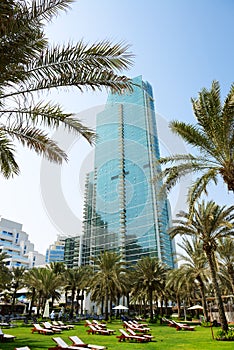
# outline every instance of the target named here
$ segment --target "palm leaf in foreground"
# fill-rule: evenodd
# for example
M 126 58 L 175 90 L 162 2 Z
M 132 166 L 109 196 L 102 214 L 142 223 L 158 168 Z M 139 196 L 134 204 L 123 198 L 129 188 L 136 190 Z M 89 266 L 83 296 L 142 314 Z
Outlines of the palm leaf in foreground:
M 73 0 L 37 0 L 27 1 L 7 0 L 4 4 L 0 3 L 0 19 L 1 23 L 0 32 L 0 107 L 1 122 L 0 127 L 0 170 L 3 176 L 9 177 L 19 173 L 19 167 L 15 159 L 15 148 L 12 141 L 17 139 L 22 145 L 34 150 L 37 154 L 44 155 L 48 160 L 60 163 L 68 157 L 59 147 L 43 130 L 43 128 L 54 130 L 61 126 L 67 131 L 77 133 L 85 138 L 92 144 L 95 136 L 93 130 L 83 125 L 80 120 L 76 119 L 73 113 L 65 113 L 60 105 L 46 102 L 43 97 L 40 101 L 38 95 L 56 89 L 64 89 L 77 88 L 81 92 L 90 89 L 94 91 L 107 88 L 119 93 L 125 90 L 132 91 L 131 79 L 118 73 L 132 66 L 132 55 L 128 50 L 130 46 L 122 42 L 115 44 L 107 40 L 88 45 L 81 41 L 74 45 L 70 44 L 61 46 L 55 45 L 48 45 L 44 32 L 45 23 L 51 21 L 54 16 L 58 15 L 59 11 L 68 9 Z

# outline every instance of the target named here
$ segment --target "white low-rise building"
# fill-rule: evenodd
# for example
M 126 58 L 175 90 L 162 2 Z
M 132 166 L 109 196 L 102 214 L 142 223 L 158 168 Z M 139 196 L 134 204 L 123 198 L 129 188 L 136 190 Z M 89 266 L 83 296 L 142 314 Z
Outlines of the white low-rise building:
M 28 234 L 22 230 L 22 224 L 9 220 L 2 218 L 0 222 L 0 252 L 5 252 L 8 256 L 6 260 L 8 268 L 10 268 L 18 266 L 22 266 L 26 268 L 30 268 L 41 265 L 45 264 L 45 256 L 41 254 L 34 250 L 34 244 L 30 242 L 28 238 Z

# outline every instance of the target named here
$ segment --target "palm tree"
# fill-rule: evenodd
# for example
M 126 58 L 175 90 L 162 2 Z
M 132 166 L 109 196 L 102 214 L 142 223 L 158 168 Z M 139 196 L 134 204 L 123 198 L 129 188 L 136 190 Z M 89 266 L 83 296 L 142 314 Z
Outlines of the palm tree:
M 187 298 L 188 292 L 187 283 L 188 281 L 184 270 L 185 269 L 180 267 L 180 268 L 169 270 L 166 277 L 166 284 L 165 288 L 170 294 L 170 296 L 171 300 L 175 301 L 177 305 L 178 311 L 178 318 L 180 318 L 182 313 L 181 308 L 181 302 L 185 300 Z
M 3 252 L 3 254 L 1 251 L 0 256 L 0 291 L 6 289 L 7 285 L 10 284 L 11 280 L 11 276 L 12 278 L 10 271 L 7 267 L 6 262 L 6 260 L 8 257 L 7 253 Z
M 192 105 L 197 124 L 193 125 L 177 121 L 170 122 L 170 127 L 173 132 L 182 137 L 185 142 L 193 147 L 198 151 L 198 155 L 186 154 L 178 154 L 159 159 L 161 164 L 169 164 L 170 166 L 165 168 L 159 176 L 164 179 L 163 189 L 169 190 L 184 176 L 191 173 L 199 174 L 199 176 L 190 189 L 188 195 L 191 208 L 193 208 L 195 202 L 202 194 L 207 192 L 208 185 L 212 182 L 216 185 L 220 175 L 229 191 L 234 191 L 234 86 L 233 84 L 222 106 L 220 94 L 220 87 L 218 81 L 213 81 L 210 91 L 204 88 L 199 93 L 198 99 L 192 99 Z
M 49 102 L 43 98 L 39 100 L 38 93 L 48 92 L 53 89 L 69 88 L 76 87 L 80 92 L 90 89 L 94 91 L 109 88 L 116 92 L 121 92 L 123 88 L 131 91 L 132 87 L 131 79 L 117 73 L 130 67 L 132 63 L 132 55 L 128 50 L 130 46 L 122 42 L 114 44 L 107 40 L 88 45 L 82 40 L 75 44 L 49 46 L 44 31 L 44 25 L 48 22 L 62 10 L 66 10 L 73 0 L 33 0 L 29 1 L 7 0 L 0 3 L 0 113 L 1 117 L 0 130 L 0 172 L 7 178 L 19 173 L 19 167 L 15 158 L 15 140 L 19 141 L 22 145 L 34 150 L 37 154 L 45 156 L 48 160 L 58 163 L 67 160 L 67 156 L 47 134 L 44 129 L 54 130 L 61 126 L 67 131 L 71 131 L 83 136 L 91 143 L 95 140 L 93 131 L 86 127 L 70 113 L 65 113 L 60 105 Z
M 197 281 L 201 295 L 202 303 L 205 319 L 207 322 L 208 318 L 208 311 L 205 293 L 206 285 L 209 281 L 207 272 L 208 268 L 208 264 L 206 256 L 203 249 L 203 244 L 197 236 L 193 236 L 191 240 L 186 237 L 182 237 L 182 243 L 178 243 L 178 246 L 183 249 L 184 253 L 179 253 L 177 254 L 179 258 L 178 260 L 182 262 L 181 268 L 183 266 L 185 274 L 185 278 L 189 280 L 190 279 L 195 283 Z
M 28 312 L 29 314 L 29 316 L 31 316 L 34 303 L 36 299 L 38 283 L 39 283 L 39 272 L 38 268 L 34 268 L 36 267 L 33 268 L 25 272 L 24 277 L 24 283 L 25 285 L 28 289 L 30 293 L 31 294 L 27 297 L 31 297 L 30 307 Z
M 37 295 L 38 301 L 38 315 L 41 308 L 44 310 L 45 304 L 48 299 L 52 297 L 58 301 L 60 297 L 58 290 L 62 285 L 62 281 L 61 276 L 55 274 L 54 272 L 47 268 L 33 268 L 26 273 L 25 280 L 26 285 L 33 289 L 33 296 Z M 31 303 L 32 305 L 33 299 Z
M 16 296 L 17 291 L 24 285 L 24 279 L 25 267 L 21 266 L 19 267 L 13 267 L 12 272 L 11 270 L 12 278 L 11 286 L 13 289 L 12 304 L 11 309 L 12 307 L 12 313 L 14 313 Z
M 112 302 L 118 295 L 123 293 L 123 288 L 121 282 L 121 276 L 125 271 L 123 262 L 121 260 L 121 256 L 114 252 L 104 251 L 94 261 L 94 273 L 89 283 L 90 287 L 92 301 L 96 296 L 96 300 L 100 302 L 103 297 L 104 299 L 105 319 L 108 320 L 108 302 L 110 302 L 110 310 L 112 306 L 111 300 Z
M 222 300 L 220 288 L 218 281 L 217 268 L 215 253 L 218 245 L 218 240 L 224 237 L 229 237 L 234 234 L 234 206 L 228 207 L 221 207 L 212 201 L 205 203 L 203 200 L 200 204 L 198 203 L 192 216 L 188 213 L 182 211 L 176 216 L 180 219 L 175 220 L 175 225 L 170 230 L 171 237 L 174 237 L 178 234 L 192 236 L 197 236 L 203 245 L 203 249 L 206 255 L 210 269 L 211 277 L 216 296 L 222 328 L 224 331 L 228 331 L 228 325 L 224 310 L 224 306 Z
M 47 264 L 47 268 L 52 271 L 57 275 L 61 275 L 65 272 L 67 268 L 65 264 L 63 263 L 65 262 L 51 262 L 51 264 L 50 262 L 48 266 Z
M 66 291 L 71 291 L 71 303 L 70 314 L 70 318 L 73 318 L 74 310 L 74 306 L 75 294 L 79 295 L 80 291 L 84 287 L 85 283 L 85 271 L 86 271 L 84 267 L 79 267 L 77 268 L 73 268 L 75 269 L 69 268 L 67 269 L 64 274 L 64 286 Z
M 217 249 L 218 257 L 220 266 L 220 270 L 221 276 L 223 276 L 231 287 L 231 291 L 233 295 L 234 293 L 234 243 L 233 238 L 221 238 L 219 242 Z
M 136 293 L 140 291 L 144 291 L 146 293 L 149 304 L 150 310 L 150 319 L 153 320 L 153 296 L 154 292 L 160 293 L 164 289 L 166 280 L 166 275 L 168 268 L 161 262 L 157 258 L 153 258 L 146 256 L 148 257 L 141 258 L 137 263 L 134 268 L 134 272 L 135 280 L 133 280 L 133 293 Z

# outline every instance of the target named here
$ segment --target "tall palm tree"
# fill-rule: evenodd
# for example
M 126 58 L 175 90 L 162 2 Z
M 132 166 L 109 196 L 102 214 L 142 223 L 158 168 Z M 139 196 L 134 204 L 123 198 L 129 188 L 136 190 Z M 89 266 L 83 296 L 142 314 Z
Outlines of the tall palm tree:
M 83 136 L 91 143 L 95 140 L 93 131 L 86 127 L 70 113 L 65 113 L 60 105 L 46 101 L 44 96 L 39 100 L 38 93 L 48 92 L 53 89 L 69 88 L 76 87 L 80 92 L 90 89 L 94 91 L 109 88 L 117 92 L 127 89 L 131 91 L 132 84 L 130 79 L 119 74 L 122 70 L 129 68 L 132 63 L 132 55 L 128 50 L 130 46 L 121 42 L 115 44 L 107 40 L 88 45 L 82 40 L 75 44 L 61 45 L 49 45 L 44 32 L 44 26 L 48 22 L 62 10 L 66 10 L 74 0 L 33 0 L 29 1 L 7 0 L 0 3 L 0 111 L 1 118 L 0 129 L 0 172 L 7 178 L 19 173 L 19 167 L 15 158 L 15 140 L 19 141 L 22 145 L 34 150 L 37 154 L 45 156 L 48 160 L 58 163 L 68 159 L 65 152 L 49 137 L 45 130 L 49 129 L 54 130 L 61 126 L 67 131 L 71 131 Z
M 89 283 L 90 283 L 91 298 L 94 299 L 94 296 L 97 296 L 99 301 L 104 298 L 105 319 L 108 320 L 108 302 L 113 301 L 118 295 L 118 293 L 123 294 L 123 290 L 121 282 L 121 275 L 126 271 L 121 260 L 121 256 L 114 252 L 104 251 L 94 261 L 94 273 Z M 110 304 L 110 309 L 112 306 Z
M 203 200 L 200 204 L 198 203 L 192 216 L 188 213 L 181 211 L 178 215 L 177 213 L 178 220 L 175 220 L 175 225 L 171 228 L 170 233 L 171 237 L 175 237 L 178 233 L 180 235 L 197 236 L 203 244 L 203 249 L 206 255 L 210 269 L 211 277 L 216 296 L 217 303 L 222 327 L 224 331 L 228 331 L 228 325 L 225 313 L 218 280 L 216 259 L 215 254 L 218 244 L 218 240 L 224 237 L 231 237 L 234 233 L 234 206 L 228 207 L 221 207 L 211 200 L 206 204 Z
M 192 279 L 194 283 L 198 282 L 199 289 L 201 294 L 202 303 L 205 319 L 207 322 L 208 318 L 208 311 L 205 292 L 206 292 L 206 285 L 209 281 L 208 276 L 208 264 L 206 256 L 203 249 L 203 244 L 197 236 L 193 236 L 191 240 L 184 236 L 181 243 L 178 243 L 178 245 L 185 253 L 178 253 L 178 260 L 182 263 L 181 267 L 184 267 L 185 275 L 187 279 Z
M 207 192 L 208 185 L 212 182 L 216 185 L 220 175 L 228 190 L 234 192 L 234 86 L 233 84 L 222 106 L 220 94 L 220 86 L 217 81 L 213 81 L 210 91 L 204 88 L 199 93 L 198 98 L 192 99 L 192 105 L 197 124 L 194 125 L 177 121 L 170 122 L 170 127 L 173 132 L 182 137 L 185 142 L 199 152 L 195 155 L 189 154 L 176 154 L 165 158 L 161 158 L 160 163 L 168 165 L 162 172 L 160 177 L 164 178 L 164 184 L 163 189 L 169 190 L 184 176 L 191 173 L 200 175 L 189 190 L 188 197 L 192 209 L 195 202 L 202 194 Z
M 154 292 L 160 293 L 164 289 L 166 280 L 166 275 L 168 268 L 161 262 L 157 258 L 153 258 L 146 256 L 148 257 L 141 258 L 137 263 L 134 268 L 134 273 L 135 279 L 133 282 L 133 293 L 136 292 L 143 291 L 146 293 L 149 304 L 150 310 L 150 319 L 153 320 L 153 298 Z

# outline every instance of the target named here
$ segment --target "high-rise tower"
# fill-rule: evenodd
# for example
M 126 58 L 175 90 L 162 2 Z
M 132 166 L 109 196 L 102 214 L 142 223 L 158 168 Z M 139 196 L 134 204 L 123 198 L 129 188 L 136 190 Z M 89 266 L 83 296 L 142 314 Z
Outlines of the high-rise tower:
M 122 259 L 128 263 L 134 263 L 142 257 L 147 255 L 153 257 L 157 257 L 173 268 L 173 245 L 167 232 L 170 220 L 169 204 L 166 198 L 162 199 L 159 195 L 160 184 L 153 181 L 160 168 L 156 161 L 159 157 L 159 148 L 152 88 L 148 82 L 144 82 L 141 77 L 137 77 L 132 80 L 135 85 L 133 93 L 113 94 L 109 95 L 104 111 L 97 115 L 96 126 L 97 139 L 95 151 L 95 158 L 94 171 L 87 175 L 84 210 L 84 234 L 82 263 L 86 264 L 102 251 L 107 250 L 115 251 L 122 254 Z

